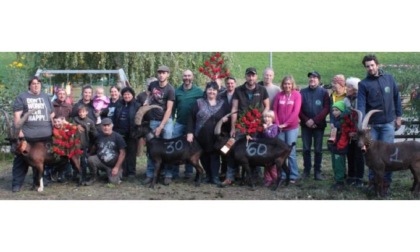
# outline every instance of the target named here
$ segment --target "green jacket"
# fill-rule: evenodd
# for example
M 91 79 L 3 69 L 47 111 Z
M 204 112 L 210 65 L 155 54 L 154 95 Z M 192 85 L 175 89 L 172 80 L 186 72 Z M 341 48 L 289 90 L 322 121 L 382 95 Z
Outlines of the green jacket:
M 191 89 L 187 90 L 184 90 L 182 85 L 175 90 L 175 100 L 174 107 L 172 115 L 173 115 L 173 118 L 176 118 L 176 122 L 185 125 L 187 125 L 188 119 L 191 115 L 191 110 L 197 99 L 203 97 L 203 90 L 199 87 L 197 85 L 193 84 Z

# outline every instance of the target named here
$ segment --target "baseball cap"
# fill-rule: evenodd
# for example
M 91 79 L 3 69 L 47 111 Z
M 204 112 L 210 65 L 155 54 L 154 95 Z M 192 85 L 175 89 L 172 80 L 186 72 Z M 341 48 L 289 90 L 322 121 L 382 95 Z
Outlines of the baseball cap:
M 307 75 L 308 79 L 310 76 L 314 76 L 318 78 L 319 79 L 321 79 L 321 75 L 316 71 L 311 71 L 313 72 L 309 72 Z
M 169 67 L 168 67 L 164 65 L 158 67 L 157 72 L 170 72 L 170 71 Z
M 253 74 L 257 74 L 257 72 L 256 68 L 252 67 L 250 67 L 246 69 L 246 74 L 253 73 Z
M 109 118 L 105 118 L 103 119 L 102 120 L 101 125 L 108 125 L 113 124 L 112 120 Z

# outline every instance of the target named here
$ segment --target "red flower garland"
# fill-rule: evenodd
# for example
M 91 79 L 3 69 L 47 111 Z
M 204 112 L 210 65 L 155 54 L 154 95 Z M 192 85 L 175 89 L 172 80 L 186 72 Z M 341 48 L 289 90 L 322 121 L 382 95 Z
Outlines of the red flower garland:
M 341 136 L 338 142 L 337 143 L 337 148 L 340 149 L 344 149 L 348 144 L 350 140 L 350 138 L 349 134 L 353 132 L 357 132 L 357 122 L 358 118 L 357 117 L 357 113 L 354 111 L 352 111 L 349 113 L 344 114 L 341 120 Z
M 221 79 L 228 77 L 230 73 L 229 69 L 226 67 L 224 58 L 223 58 L 222 54 L 217 52 L 210 56 L 210 59 L 204 62 L 204 64 L 200 67 L 199 68 L 199 72 L 202 73 L 207 76 L 212 80 Z
M 84 152 L 80 149 L 80 143 L 81 145 L 80 139 L 76 139 L 77 126 L 69 123 L 64 125 L 62 129 L 53 128 L 53 152 L 61 156 L 66 156 L 71 158 L 75 155 L 79 155 Z
M 261 111 L 257 108 L 249 108 L 249 109 L 243 112 L 239 117 L 239 118 L 236 123 L 235 128 L 241 133 L 252 135 L 258 132 L 260 133 L 264 131 Z

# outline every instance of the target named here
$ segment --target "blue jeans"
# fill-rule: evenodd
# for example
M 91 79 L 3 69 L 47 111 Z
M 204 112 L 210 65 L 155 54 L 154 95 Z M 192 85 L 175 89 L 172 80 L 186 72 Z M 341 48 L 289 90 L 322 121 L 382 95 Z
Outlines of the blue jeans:
M 235 180 L 235 174 L 238 172 L 239 168 L 239 167 L 235 162 L 234 158 L 233 158 L 231 153 L 229 152 L 226 158 L 227 162 L 227 166 L 226 179 L 233 181 Z
M 186 134 L 186 125 L 176 122 L 173 129 L 172 138 L 175 138 Z M 184 175 L 187 176 L 192 176 L 193 174 L 193 166 L 190 164 L 185 164 L 185 170 Z M 172 176 L 175 177 L 179 177 L 179 165 L 174 165 L 172 171 Z
M 292 150 L 287 160 L 288 160 L 288 165 L 290 169 L 290 178 L 291 180 L 295 180 L 299 179 L 299 174 L 296 156 L 296 145 L 295 145 Z M 278 136 L 279 139 L 285 142 L 290 146 L 293 143 L 297 143 L 298 133 L 298 128 L 294 129 L 280 132 Z M 284 180 L 286 176 L 286 175 L 284 171 L 283 171 L 281 175 Z
M 315 154 L 314 165 L 314 169 L 315 173 L 321 172 L 322 151 L 323 139 L 324 132 L 325 128 L 318 128 L 314 129 L 306 127 L 301 127 L 302 135 L 303 152 L 304 168 L 304 173 L 309 174 L 312 166 L 311 160 L 311 156 L 312 138 L 314 141 L 314 150 Z
M 172 138 L 173 128 L 173 122 L 171 118 L 169 118 L 164 127 L 164 129 L 160 136 L 161 138 L 163 133 L 163 139 L 170 139 Z M 147 160 L 146 176 L 149 178 L 153 178 L 154 176 L 154 171 L 155 169 L 153 161 L 150 159 L 149 154 Z M 164 171 L 165 177 L 167 177 L 171 178 L 172 176 L 172 166 L 168 165 L 164 165 Z M 161 121 L 150 120 L 150 126 L 152 130 L 155 130 L 160 125 Z
M 371 132 L 370 132 L 372 140 L 379 141 L 377 140 L 389 143 L 394 143 L 395 130 L 394 127 L 394 122 L 390 122 L 392 123 L 381 124 L 377 124 L 371 125 Z M 384 178 L 384 182 L 390 184 L 392 181 L 392 172 L 385 172 Z M 374 175 L 375 175 L 373 170 L 369 169 L 368 177 L 370 181 L 374 180 Z

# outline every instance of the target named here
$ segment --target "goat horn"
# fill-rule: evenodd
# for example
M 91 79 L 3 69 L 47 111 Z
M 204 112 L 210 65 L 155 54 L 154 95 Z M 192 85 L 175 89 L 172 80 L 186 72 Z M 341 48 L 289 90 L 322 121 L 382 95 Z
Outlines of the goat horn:
M 362 121 L 363 115 L 361 111 L 356 109 L 354 109 L 352 108 L 351 110 L 356 112 L 358 116 L 357 128 L 360 130 L 362 129 Z
M 15 124 L 15 132 L 18 133 L 21 129 L 24 123 L 27 121 L 28 117 L 36 111 L 38 110 L 34 109 L 33 110 L 29 110 L 27 113 L 22 116 L 18 122 L 18 123 Z
M 236 111 L 234 112 L 232 112 L 226 115 L 219 120 L 216 125 L 214 130 L 214 134 L 216 135 L 220 135 L 221 131 L 221 127 L 223 123 L 223 118 L 228 117 L 233 114 L 238 112 Z
M 135 116 L 135 124 L 137 125 L 141 125 L 143 116 L 150 110 L 156 108 L 163 110 L 161 109 L 163 108 L 157 105 L 146 105 L 148 106 L 143 106 L 139 108 Z
M 366 114 L 364 119 L 363 120 L 362 125 L 362 129 L 367 129 L 367 126 L 370 118 L 374 113 L 378 112 L 382 112 L 382 110 L 372 110 L 370 111 Z
M 8 137 L 11 138 L 13 137 L 13 132 L 10 121 L 9 117 L 7 112 L 2 109 L 0 109 L 0 110 L 4 115 L 6 123 L 6 125 L 8 129 Z

